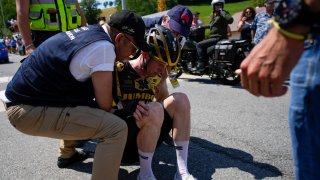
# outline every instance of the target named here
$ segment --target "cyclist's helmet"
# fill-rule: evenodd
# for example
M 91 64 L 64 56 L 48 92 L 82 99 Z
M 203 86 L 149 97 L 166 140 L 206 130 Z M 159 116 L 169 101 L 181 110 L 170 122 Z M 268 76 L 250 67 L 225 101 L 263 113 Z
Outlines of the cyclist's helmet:
M 181 49 L 178 39 L 174 36 L 170 30 L 162 26 L 158 25 L 155 26 L 157 27 L 150 29 L 150 30 L 148 35 L 146 36 L 147 42 L 151 48 L 150 47 L 151 56 L 152 54 L 155 58 L 155 59 L 163 63 L 168 66 L 175 66 L 178 62 L 180 57 Z

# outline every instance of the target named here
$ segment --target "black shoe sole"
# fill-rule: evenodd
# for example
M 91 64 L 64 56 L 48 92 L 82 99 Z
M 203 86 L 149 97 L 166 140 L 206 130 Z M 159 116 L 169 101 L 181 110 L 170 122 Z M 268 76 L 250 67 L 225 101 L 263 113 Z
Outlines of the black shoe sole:
M 69 158 L 61 158 L 59 157 L 57 162 L 57 166 L 60 168 L 65 168 L 72 164 L 76 162 L 81 162 L 88 158 L 89 157 L 89 153 L 83 152 L 78 152 L 77 150 L 76 154 Z

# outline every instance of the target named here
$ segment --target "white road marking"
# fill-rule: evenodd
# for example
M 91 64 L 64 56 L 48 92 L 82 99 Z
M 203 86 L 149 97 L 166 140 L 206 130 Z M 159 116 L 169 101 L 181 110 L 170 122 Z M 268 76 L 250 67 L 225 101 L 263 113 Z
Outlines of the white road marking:
M 12 78 L 14 76 L 10 76 L 8 77 L 0 77 L 0 83 L 5 83 L 9 82 Z M 4 112 L 5 110 L 4 105 L 0 99 L 0 112 Z M 0 91 L 2 91 L 1 89 Z
M 12 78 L 14 76 L 10 76 L 8 77 L 0 77 L 0 83 L 5 83 L 9 82 Z
M 0 100 L 0 112 L 4 112 L 5 110 L 4 105 Z

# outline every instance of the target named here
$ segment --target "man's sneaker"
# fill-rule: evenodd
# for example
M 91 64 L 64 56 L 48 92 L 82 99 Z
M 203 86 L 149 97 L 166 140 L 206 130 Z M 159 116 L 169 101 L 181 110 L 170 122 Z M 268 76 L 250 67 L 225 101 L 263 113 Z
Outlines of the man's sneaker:
M 174 180 L 197 180 L 197 178 L 195 178 L 190 174 L 186 176 L 180 177 L 182 176 L 177 175 L 179 174 L 177 172 L 174 177 Z
M 143 177 L 143 178 L 138 175 L 137 178 L 137 180 L 155 180 L 157 179 L 153 176 Z
M 191 71 L 196 74 L 200 74 L 204 72 L 205 68 L 205 66 L 203 62 L 198 62 L 196 66 L 197 67 L 192 68 Z
M 58 157 L 57 166 L 60 168 L 65 168 L 71 164 L 73 163 L 82 161 L 88 158 L 89 157 L 89 153 L 88 153 L 81 151 L 76 151 L 76 152 L 72 157 L 68 158 L 64 158 Z

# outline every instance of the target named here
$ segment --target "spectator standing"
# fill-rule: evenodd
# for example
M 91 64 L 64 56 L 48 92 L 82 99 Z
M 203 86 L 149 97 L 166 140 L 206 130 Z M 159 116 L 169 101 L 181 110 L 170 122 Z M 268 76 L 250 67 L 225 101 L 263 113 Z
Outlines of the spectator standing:
M 272 17 L 274 13 L 274 2 L 275 4 L 276 0 L 265 0 L 264 3 L 264 5 L 266 9 L 266 11 L 258 13 L 255 17 L 252 24 L 253 35 L 254 45 L 257 45 L 266 35 L 271 28 L 273 26 L 267 22 L 272 18 Z
M 16 53 L 17 46 L 17 42 L 13 36 L 10 41 L 10 52 L 14 54 Z
M 11 39 L 7 37 L 5 37 L 4 41 L 5 45 L 8 49 L 10 52 L 11 46 Z
M 71 0 L 67 1 L 63 0 L 41 1 L 16 0 L 16 7 L 17 17 L 19 29 L 25 44 L 26 53 L 29 54 L 37 47 L 43 42 L 50 37 L 60 32 L 64 32 L 68 30 L 74 29 L 81 26 L 86 26 L 86 20 L 84 14 L 81 9 L 79 5 L 78 0 Z
M 17 40 L 17 47 L 19 54 L 19 55 L 24 56 L 25 54 L 25 49 L 23 41 L 21 37 L 20 36 Z
M 98 17 L 98 24 L 100 25 L 104 25 L 106 22 L 106 18 L 102 16 L 100 17 Z
M 248 7 L 244 9 L 241 15 L 240 20 L 237 26 L 237 31 L 240 32 L 240 39 L 243 40 L 247 40 L 251 42 L 252 42 L 252 26 L 253 20 L 255 17 L 256 13 L 253 7 Z
M 319 117 L 320 101 L 320 40 L 319 30 L 320 24 L 319 18 L 320 14 L 320 1 L 316 0 L 283 0 L 276 9 L 275 20 L 272 20 L 273 27 L 264 39 L 254 48 L 246 59 L 241 63 L 241 70 L 237 71 L 241 76 L 241 83 L 244 88 L 254 95 L 259 96 L 273 97 L 284 95 L 287 91 L 284 81 L 288 78 L 291 71 L 290 80 L 291 98 L 289 110 L 289 123 L 292 145 L 292 150 L 294 166 L 294 174 L 296 180 L 311 180 L 320 179 L 320 121 Z
M 196 11 L 194 12 L 193 13 L 193 17 L 192 26 L 195 27 L 202 27 L 203 25 L 203 23 L 199 18 L 200 13 Z

